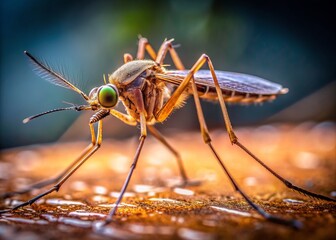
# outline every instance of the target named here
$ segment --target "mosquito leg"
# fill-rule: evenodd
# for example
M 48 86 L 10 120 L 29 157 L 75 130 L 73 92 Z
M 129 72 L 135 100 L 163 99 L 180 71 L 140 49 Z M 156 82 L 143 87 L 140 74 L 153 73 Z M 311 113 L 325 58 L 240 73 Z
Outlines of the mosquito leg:
M 126 124 L 133 126 L 135 126 L 137 123 L 135 119 L 131 116 L 127 114 L 125 114 L 114 109 L 110 109 L 110 114 L 117 118 L 121 121 L 125 123 Z
M 132 55 L 128 53 L 125 53 L 124 56 L 124 63 L 126 63 L 132 61 L 133 59 Z
M 210 59 L 207 55 L 203 54 L 199 59 L 194 65 L 186 77 L 179 86 L 174 92 L 170 99 L 164 105 L 156 116 L 156 119 L 161 122 L 165 120 L 169 116 L 173 110 L 179 98 L 188 85 L 192 79 L 194 73 L 195 73 L 207 62 L 212 75 L 221 108 L 226 127 L 231 143 L 238 146 L 272 174 L 282 182 L 290 189 L 294 190 L 305 195 L 315 198 L 329 201 L 336 202 L 336 200 L 322 195 L 311 192 L 296 186 L 291 183 L 287 180 L 282 177 L 264 163 L 250 151 L 241 143 L 239 141 L 233 130 L 229 116 L 227 111 L 222 92 L 218 83 L 214 68 Z M 208 138 L 209 136 L 203 132 L 207 131 L 206 126 L 201 127 L 203 137 Z
M 302 223 L 300 221 L 296 220 L 289 220 L 278 217 L 274 215 L 272 215 L 266 212 L 260 207 L 253 202 L 241 189 L 236 182 L 230 173 L 227 169 L 217 153 L 211 143 L 212 142 L 207 143 L 214 155 L 217 160 L 228 177 L 234 188 L 246 201 L 251 207 L 259 213 L 262 217 L 271 222 L 288 226 L 292 227 L 296 229 L 300 229 L 302 227 Z
M 78 159 L 77 164 L 74 165 L 66 174 L 62 175 L 60 180 L 51 188 L 31 199 L 10 209 L 6 210 L 1 210 L 0 213 L 4 213 L 12 211 L 28 205 L 32 204 L 39 199 L 55 191 L 59 191 L 60 188 L 63 184 L 80 166 L 99 149 L 100 146 L 102 141 L 102 120 L 99 120 L 98 124 L 98 128 L 97 139 L 95 139 L 94 132 L 93 124 L 91 122 L 90 127 L 90 129 L 92 134 L 92 143 L 88 146 L 88 150 L 86 153 L 82 154 L 82 158 Z M 91 147 L 89 146 L 94 145 Z
M 183 64 L 173 46 L 172 43 L 175 39 L 166 40 L 163 42 L 157 54 L 156 54 L 154 50 L 151 46 L 146 38 L 141 37 L 139 40 L 138 47 L 137 59 L 144 59 L 145 55 L 145 51 L 147 51 L 153 60 L 155 60 L 158 64 L 162 65 L 168 50 L 170 54 L 174 63 L 174 64 L 178 70 L 184 70 L 185 68 Z M 124 54 L 124 58 L 125 60 L 125 56 Z
M 207 56 L 203 54 L 191 69 L 186 78 L 182 81 L 180 85 L 175 91 L 171 97 L 162 108 L 156 117 L 157 119 L 162 120 L 166 119 L 174 108 L 175 105 L 178 99 L 190 82 L 191 84 L 199 122 L 202 136 L 204 141 L 209 147 L 213 153 L 219 163 L 227 175 L 235 190 L 240 193 L 249 205 L 258 212 L 261 216 L 270 221 L 276 223 L 294 227 L 295 228 L 299 228 L 301 224 L 300 222 L 293 220 L 287 220 L 270 214 L 266 212 L 252 201 L 242 190 L 238 185 L 229 172 L 226 168 L 219 156 L 211 144 L 211 140 L 207 126 L 205 121 L 203 112 L 201 106 L 199 97 L 197 93 L 197 88 L 195 82 L 193 78 L 193 74 L 196 73 L 207 61 L 215 83 L 216 81 L 218 87 L 218 82 L 210 60 Z M 224 103 L 223 97 L 219 97 L 220 103 Z M 233 135 L 234 139 L 236 138 L 232 131 L 232 136 L 230 134 L 230 140 Z M 226 122 L 226 126 L 230 125 L 231 126 L 230 122 Z
M 154 50 L 146 38 L 140 37 L 139 36 L 138 46 L 137 59 L 140 60 L 144 59 L 145 57 L 145 52 L 147 51 L 148 53 L 154 61 L 156 58 L 156 54 Z M 127 53 L 125 53 L 123 59 L 124 57 L 124 63 L 126 63 L 132 61 L 133 61 L 133 57 L 131 54 Z
M 188 179 L 180 154 L 169 144 L 163 136 L 154 126 L 148 125 L 147 127 L 154 137 L 158 140 L 169 149 L 176 158 L 180 173 L 183 181 L 183 185 L 188 185 Z
M 207 62 L 213 78 L 221 108 L 226 127 L 227 130 L 230 138 L 231 143 L 236 145 L 238 146 L 249 155 L 256 161 L 273 175 L 277 178 L 287 187 L 302 194 L 318 199 L 329 201 L 336 202 L 336 200 L 322 195 L 311 192 L 301 188 L 294 185 L 284 178 L 282 177 L 269 167 L 262 161 L 257 157 L 241 143 L 240 143 L 233 130 L 224 100 L 222 92 L 218 83 L 214 68 L 210 59 L 208 56 L 204 55 L 204 59 L 205 58 Z
M 178 70 L 184 70 L 185 68 L 183 64 L 173 46 L 172 43 L 174 40 L 175 39 L 171 39 L 169 40 L 165 40 L 161 46 L 159 50 L 156 58 L 156 62 L 162 65 L 166 55 L 168 51 L 170 51 L 169 52 L 174 63 L 174 64 Z
M 262 161 L 257 157 L 250 151 L 241 143 L 237 140 L 234 144 L 235 144 L 238 146 L 249 155 L 262 166 L 266 169 L 273 175 L 277 178 L 282 182 L 283 182 L 286 187 L 292 190 L 296 191 L 301 194 L 317 199 L 329 201 L 336 202 L 336 200 L 323 195 L 317 194 L 304 189 L 292 184 L 292 183 L 282 177 L 269 167 Z
M 147 38 L 141 37 L 140 36 L 138 43 L 137 59 L 139 59 L 140 60 L 145 58 L 145 52 L 147 51 L 151 58 L 155 60 L 157 56 L 156 53 L 150 44 Z
M 266 212 L 260 207 L 257 205 L 244 193 L 225 166 L 221 159 L 215 150 L 211 143 L 211 140 L 207 127 L 204 117 L 197 91 L 196 85 L 194 81 L 192 81 L 192 85 L 193 93 L 197 111 L 198 117 L 200 123 L 202 134 L 204 141 L 209 147 L 220 165 L 225 172 L 233 186 L 236 191 L 241 194 L 241 195 L 251 207 L 255 210 L 263 217 L 267 220 L 271 221 L 272 222 L 289 226 L 296 228 L 300 228 L 301 224 L 299 221 L 293 220 L 287 220 L 270 214 Z
M 21 190 L 5 193 L 0 195 L 0 199 L 3 199 L 11 197 L 15 195 L 25 194 L 26 193 L 31 191 L 35 189 L 39 189 L 51 184 L 56 183 L 69 171 L 94 147 L 96 140 L 93 125 L 90 125 L 90 131 L 92 139 L 91 140 L 91 144 L 89 145 L 84 149 L 79 157 L 64 170 L 56 176 L 52 178 L 44 180 L 41 181 L 29 186 L 26 188 Z
M 155 115 L 157 121 L 162 122 L 171 114 L 175 107 L 180 97 L 184 92 L 185 90 L 190 84 L 193 78 L 193 74 L 197 72 L 204 64 L 206 61 L 205 56 L 207 55 L 202 55 L 190 70 L 188 74 L 178 87 L 176 89 L 173 93 L 172 95 L 163 106 L 159 112 Z
M 113 220 L 113 217 L 116 213 L 118 209 L 120 203 L 127 188 L 133 173 L 136 167 L 139 157 L 141 151 L 145 140 L 147 135 L 146 126 L 146 121 L 144 113 L 142 113 L 144 112 L 140 113 L 140 121 L 141 135 L 139 139 L 139 144 L 134 157 L 133 162 L 130 168 L 130 170 L 124 183 L 119 196 L 113 208 L 109 213 L 104 223 L 104 225 L 108 224 L 109 223 Z

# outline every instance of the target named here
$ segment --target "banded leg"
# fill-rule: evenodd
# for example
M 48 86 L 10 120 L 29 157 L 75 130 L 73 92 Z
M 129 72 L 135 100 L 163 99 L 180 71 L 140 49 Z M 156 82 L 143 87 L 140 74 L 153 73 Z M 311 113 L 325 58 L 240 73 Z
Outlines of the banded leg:
M 147 127 L 154 137 L 158 140 L 165 146 L 169 149 L 176 158 L 180 173 L 183 181 L 183 185 L 188 185 L 188 178 L 180 155 L 166 140 L 163 136 L 154 126 L 148 125 Z
M 134 104 L 135 104 L 140 113 L 140 124 L 141 134 L 139 140 L 139 144 L 136 151 L 135 155 L 133 159 L 133 162 L 130 168 L 130 170 L 127 176 L 116 202 L 115 201 L 115 205 L 113 208 L 109 213 L 103 225 L 105 225 L 111 222 L 118 209 L 120 203 L 127 188 L 132 176 L 137 164 L 143 145 L 147 135 L 146 124 L 145 110 L 141 91 L 140 89 L 136 89 L 132 91 L 134 91 L 134 95 L 136 96 Z
M 24 194 L 36 189 L 40 189 L 49 185 L 54 184 L 61 180 L 63 176 L 75 166 L 94 146 L 96 141 L 93 125 L 90 125 L 91 140 L 91 144 L 90 144 L 82 151 L 81 155 L 64 170 L 56 176 L 52 178 L 44 180 L 41 181 L 31 185 L 24 189 L 16 191 L 5 193 L 0 195 L 0 199 L 3 199 L 18 195 Z
M 92 140 L 91 144 L 87 147 L 82 155 L 81 154 L 82 158 L 79 158 L 73 166 L 66 173 L 61 176 L 59 181 L 52 187 L 44 192 L 29 200 L 10 209 L 6 210 L 1 210 L 0 213 L 3 213 L 12 211 L 25 206 L 33 204 L 34 202 L 43 197 L 55 191 L 58 192 L 60 188 L 67 179 L 90 157 L 98 150 L 101 144 L 102 140 L 102 120 L 99 120 L 98 125 L 98 129 L 97 138 L 95 138 L 94 132 L 94 128 L 92 123 L 90 124 L 90 128 L 92 136 Z

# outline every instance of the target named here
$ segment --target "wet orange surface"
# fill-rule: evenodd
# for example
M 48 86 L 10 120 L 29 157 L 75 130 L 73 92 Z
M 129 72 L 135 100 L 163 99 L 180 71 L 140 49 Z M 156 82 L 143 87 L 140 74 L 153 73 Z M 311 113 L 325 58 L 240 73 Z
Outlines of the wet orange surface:
M 191 181 L 201 181 L 200 186 L 176 187 L 181 181 L 174 156 L 163 146 L 151 137 L 147 139 L 136 170 L 113 223 L 97 231 L 97 227 L 106 216 L 116 200 L 129 169 L 137 144 L 137 138 L 120 141 L 104 139 L 101 149 L 78 170 L 62 187 L 58 193 L 53 193 L 43 198 L 32 205 L 0 216 L 0 238 L 5 239 L 152 239 L 157 236 L 163 239 L 290 239 L 336 239 L 336 203 L 315 200 L 289 190 L 251 158 L 229 142 L 227 135 L 224 131 L 213 131 L 212 137 L 215 147 L 230 171 L 240 185 L 253 200 L 268 212 L 287 219 L 297 219 L 303 223 L 303 228 L 299 230 L 267 222 L 263 219 L 233 190 L 232 186 L 210 151 L 203 143 L 199 133 L 172 133 L 166 134 L 170 143 L 180 152 Z M 335 174 L 336 170 L 336 128 L 334 123 L 323 122 L 319 124 L 305 123 L 297 126 L 279 125 L 237 129 L 238 139 L 281 175 L 297 185 L 311 191 L 335 198 L 336 192 Z M 55 175 L 71 163 L 87 144 L 83 142 L 76 142 L 24 147 L 2 151 L 0 165 L 0 193 L 20 189 L 35 182 Z M 38 194 L 41 190 L 34 190 L 32 194 L 11 197 L 1 201 L 0 209 L 4 209 L 18 204 Z

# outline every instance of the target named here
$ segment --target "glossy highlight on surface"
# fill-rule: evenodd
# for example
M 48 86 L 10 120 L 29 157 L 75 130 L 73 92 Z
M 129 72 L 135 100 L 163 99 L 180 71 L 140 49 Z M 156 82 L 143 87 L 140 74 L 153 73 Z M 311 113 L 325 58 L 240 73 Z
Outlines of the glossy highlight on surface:
M 199 133 L 172 134 L 168 140 L 178 148 L 186 165 L 187 173 L 191 180 L 198 183 L 191 186 L 182 186 L 175 160 L 165 149 L 156 150 L 158 146 L 156 140 L 149 138 L 130 185 L 120 206 L 114 222 L 106 226 L 101 225 L 119 195 L 121 186 L 127 172 L 117 165 L 121 158 L 126 167 L 131 164 L 132 151 L 123 151 L 134 139 L 118 141 L 112 140 L 106 141 L 100 152 L 82 167 L 58 192 L 41 199 L 32 205 L 0 216 L 0 236 L 4 239 L 14 239 L 24 233 L 35 239 L 69 238 L 74 239 L 146 239 L 159 236 L 163 239 L 231 239 L 241 235 L 249 239 L 258 239 L 262 236 L 269 238 L 286 239 L 290 236 L 296 239 L 327 239 L 335 235 L 336 204 L 312 199 L 288 190 L 269 174 L 252 161 L 249 157 L 232 147 L 224 131 L 215 131 L 213 141 L 221 149 L 220 153 L 240 185 L 253 199 L 268 212 L 289 219 L 299 219 L 304 225 L 303 229 L 297 231 L 265 221 L 235 192 L 216 162 L 204 146 Z M 277 125 L 238 129 L 239 137 L 247 144 L 262 158 L 280 173 L 299 186 L 333 197 L 336 187 L 333 177 L 336 169 L 334 155 L 336 148 L 336 139 L 322 134 L 326 129 L 310 123 L 300 125 Z M 85 143 L 78 143 L 63 143 L 6 150 L 1 153 L 0 165 L 7 169 L 6 174 L 1 174 L 0 193 L 21 188 L 52 175 L 61 170 L 78 154 Z M 39 192 L 34 190 L 32 194 L 11 197 L 1 202 L 0 207 L 4 209 L 18 204 Z M 336 131 L 335 125 L 328 124 L 330 135 Z M 26 162 L 32 165 L 22 166 Z

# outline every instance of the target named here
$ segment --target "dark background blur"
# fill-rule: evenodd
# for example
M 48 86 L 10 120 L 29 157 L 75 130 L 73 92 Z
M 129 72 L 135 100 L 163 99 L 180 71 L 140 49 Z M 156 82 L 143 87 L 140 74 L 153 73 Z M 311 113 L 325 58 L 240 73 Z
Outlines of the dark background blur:
M 165 38 L 173 38 L 180 46 L 177 50 L 186 67 L 191 67 L 202 53 L 206 53 L 211 57 L 216 69 L 247 73 L 259 76 L 281 84 L 289 88 L 290 92 L 271 103 L 266 103 L 262 106 L 230 106 L 229 111 L 234 126 L 251 125 L 279 121 L 335 120 L 335 55 L 336 41 L 334 25 L 335 7 L 327 1 L 255 1 L 248 3 L 241 1 L 192 1 L 170 0 L 160 2 L 152 1 L 131 1 L 120 3 L 113 1 L 47 1 L 39 0 L 23 1 L 1 0 L 1 148 L 5 148 L 36 143 L 57 141 L 67 130 L 66 140 L 81 139 L 89 139 L 89 131 L 87 126 L 89 115 L 75 112 L 62 112 L 49 115 L 25 124 L 21 123 L 25 117 L 51 109 L 67 105 L 61 101 L 84 103 L 77 94 L 65 89 L 52 85 L 35 75 L 23 51 L 28 50 L 33 54 L 45 60 L 57 69 L 64 68 L 69 80 L 88 93 L 91 88 L 103 84 L 102 75 L 113 72 L 123 61 L 123 53 L 128 52 L 134 55 L 137 49 L 137 34 L 148 38 L 156 50 Z M 198 129 L 198 124 L 192 100 L 189 99 L 187 107 L 175 112 L 164 125 L 162 129 Z M 118 138 L 133 135 L 138 129 L 125 126 L 113 118 L 105 119 L 106 135 Z M 210 103 L 204 103 L 205 112 L 211 129 L 224 126 L 218 105 Z M 69 128 L 75 120 L 74 126 Z

